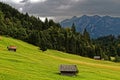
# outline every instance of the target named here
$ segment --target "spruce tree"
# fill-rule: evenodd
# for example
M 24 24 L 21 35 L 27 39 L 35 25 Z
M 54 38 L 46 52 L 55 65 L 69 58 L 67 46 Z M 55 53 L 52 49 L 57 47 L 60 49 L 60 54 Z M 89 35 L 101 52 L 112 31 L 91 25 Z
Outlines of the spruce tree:
M 71 30 L 74 34 L 76 31 L 75 24 L 73 22 L 71 29 Z
M 86 29 L 85 29 L 83 33 L 84 38 L 88 41 L 90 41 L 90 36 Z
M 49 27 L 49 22 L 47 18 L 46 17 L 44 24 L 44 29 L 48 29 Z

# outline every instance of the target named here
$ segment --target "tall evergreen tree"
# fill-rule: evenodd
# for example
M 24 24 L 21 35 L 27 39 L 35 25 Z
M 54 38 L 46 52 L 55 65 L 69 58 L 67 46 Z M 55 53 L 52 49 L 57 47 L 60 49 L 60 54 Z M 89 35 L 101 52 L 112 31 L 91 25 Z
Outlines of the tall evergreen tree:
M 46 17 L 44 25 L 44 29 L 48 29 L 49 27 L 49 22 L 47 18 Z
M 73 22 L 71 29 L 74 34 L 76 32 L 76 28 L 74 23 Z
M 86 40 L 90 42 L 90 36 L 86 29 L 84 29 L 83 35 Z

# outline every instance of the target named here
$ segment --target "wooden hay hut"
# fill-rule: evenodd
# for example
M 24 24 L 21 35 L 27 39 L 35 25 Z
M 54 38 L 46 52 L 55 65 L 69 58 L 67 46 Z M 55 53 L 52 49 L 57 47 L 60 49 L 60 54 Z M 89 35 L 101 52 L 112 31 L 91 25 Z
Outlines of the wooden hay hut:
M 78 72 L 77 66 L 75 65 L 60 65 L 60 69 L 59 67 L 60 71 L 61 76 L 62 75 L 73 76 L 77 74 Z
M 17 47 L 15 46 L 9 46 L 6 48 L 10 51 L 12 51 L 16 52 Z
M 101 60 L 101 56 L 94 56 L 94 59 L 97 60 Z

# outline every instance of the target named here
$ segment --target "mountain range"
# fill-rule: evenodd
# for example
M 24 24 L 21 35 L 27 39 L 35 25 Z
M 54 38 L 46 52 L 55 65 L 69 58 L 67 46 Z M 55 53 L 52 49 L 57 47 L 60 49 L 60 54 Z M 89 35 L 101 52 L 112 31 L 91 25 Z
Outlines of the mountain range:
M 74 23 L 76 27 L 76 31 L 78 32 L 82 32 L 81 33 L 85 30 L 83 29 L 87 29 L 87 31 L 91 34 L 89 35 L 93 38 L 95 38 L 103 36 L 112 35 L 110 34 L 117 36 L 120 34 L 120 17 L 103 16 L 96 15 L 92 16 L 82 15 L 84 16 L 78 17 L 75 16 L 70 19 L 66 19 L 60 22 L 61 26 L 65 28 L 67 27 L 71 27 L 73 23 Z

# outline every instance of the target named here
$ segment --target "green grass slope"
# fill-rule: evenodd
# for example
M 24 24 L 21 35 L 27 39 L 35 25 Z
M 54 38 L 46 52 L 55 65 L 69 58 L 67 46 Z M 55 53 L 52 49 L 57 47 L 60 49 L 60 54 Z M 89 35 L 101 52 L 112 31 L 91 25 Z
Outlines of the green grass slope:
M 53 50 L 48 50 L 44 52 L 41 51 L 36 47 L 27 43 L 23 42 L 19 40 L 14 40 L 16 39 L 3 37 L 0 40 L 0 80 L 120 80 L 120 75 L 119 77 L 120 71 L 120 64 L 118 63 L 109 62 L 105 61 L 98 61 L 74 55 L 68 54 L 61 52 Z M 78 66 L 79 72 L 77 76 L 73 76 L 73 77 L 59 75 L 59 65 L 62 64 L 75 64 Z M 17 46 L 17 52 L 12 52 L 8 51 L 6 47 L 10 45 L 14 45 Z

